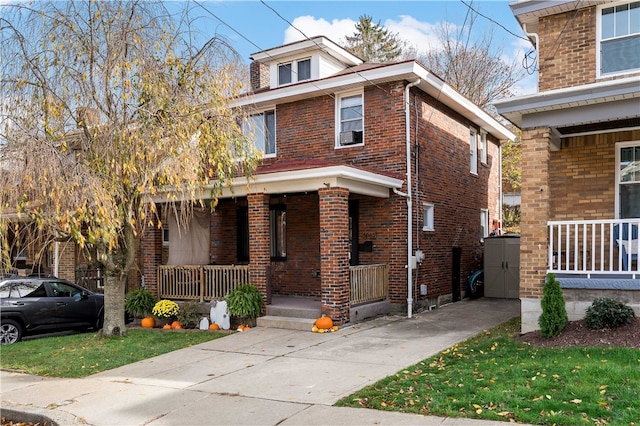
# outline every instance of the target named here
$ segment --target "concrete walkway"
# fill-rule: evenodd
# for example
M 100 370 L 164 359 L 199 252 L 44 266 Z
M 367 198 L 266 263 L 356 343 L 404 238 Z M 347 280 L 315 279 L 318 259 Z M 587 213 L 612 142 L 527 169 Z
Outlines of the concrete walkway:
M 322 334 L 260 327 L 80 379 L 45 378 L 4 371 L 0 372 L 3 416 L 13 409 L 34 416 L 43 415 L 62 425 L 360 425 L 364 424 L 463 425 L 500 425 L 505 423 L 413 415 L 365 409 L 332 407 L 339 399 L 455 344 L 518 315 L 520 311 L 520 300 L 484 299 L 465 300 L 408 318 L 400 316 L 387 316 L 341 328 L 338 332 Z

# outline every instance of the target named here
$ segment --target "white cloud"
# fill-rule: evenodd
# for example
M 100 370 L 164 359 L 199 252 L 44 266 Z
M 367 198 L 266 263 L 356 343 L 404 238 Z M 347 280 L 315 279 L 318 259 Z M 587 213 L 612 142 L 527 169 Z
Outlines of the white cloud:
M 285 30 L 284 39 L 285 44 L 311 37 L 321 35 L 325 36 L 339 44 L 344 42 L 346 36 L 352 35 L 355 31 L 355 26 L 357 22 L 351 19 L 335 19 L 330 22 L 322 18 L 307 15 L 297 17 L 292 21 L 292 25 Z M 393 33 L 397 33 L 400 38 L 419 51 L 423 51 L 433 47 L 437 46 L 437 39 L 436 30 L 439 25 L 426 22 L 422 22 L 408 15 L 402 15 L 399 20 L 388 19 L 380 24 Z
M 312 37 L 321 35 L 326 37 L 337 43 L 341 43 L 347 35 L 352 35 L 355 30 L 355 26 L 356 22 L 350 19 L 335 19 L 330 22 L 322 18 L 317 18 L 308 15 L 297 17 L 292 21 L 292 25 L 285 30 L 284 39 L 285 44 L 305 39 L 307 37 Z
M 414 47 L 419 52 L 423 52 L 437 47 L 438 43 L 437 28 L 441 25 L 426 22 L 422 22 L 408 15 L 402 15 L 400 20 L 396 21 L 392 19 L 387 19 L 382 25 L 387 28 L 390 32 L 398 34 L 401 39 L 407 42 L 410 47 Z

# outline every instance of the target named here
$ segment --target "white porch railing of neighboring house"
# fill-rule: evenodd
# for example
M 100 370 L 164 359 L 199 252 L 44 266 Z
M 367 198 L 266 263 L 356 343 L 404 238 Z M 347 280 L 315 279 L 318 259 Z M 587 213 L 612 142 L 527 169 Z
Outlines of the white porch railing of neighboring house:
M 243 283 L 249 283 L 249 265 L 159 265 L 157 271 L 158 294 L 160 298 L 183 300 L 197 300 L 202 301 L 221 300 L 233 289 Z M 350 304 L 355 305 L 388 299 L 388 264 L 375 264 L 373 265 L 350 266 Z
M 371 265 L 350 266 L 350 301 L 351 305 L 355 305 L 377 301 L 386 300 L 388 296 L 388 265 L 384 264 L 375 264 Z
M 197 300 L 201 301 L 222 300 L 232 290 L 242 284 L 249 283 L 249 265 L 160 265 L 157 270 L 158 280 L 158 292 L 160 298 L 184 300 Z
M 638 235 L 640 224 L 640 219 L 622 219 L 618 220 L 551 221 L 548 222 L 549 243 L 548 252 L 548 273 L 580 275 L 589 278 L 605 275 L 624 275 L 633 278 L 640 278 L 640 271 Z

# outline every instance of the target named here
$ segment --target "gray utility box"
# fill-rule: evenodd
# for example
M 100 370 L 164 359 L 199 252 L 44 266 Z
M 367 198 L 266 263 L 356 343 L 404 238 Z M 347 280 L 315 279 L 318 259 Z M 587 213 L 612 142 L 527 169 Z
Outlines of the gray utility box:
M 520 250 L 520 239 L 519 235 L 507 235 L 496 237 L 489 237 L 484 239 L 484 296 L 496 298 L 519 298 L 519 272 Z

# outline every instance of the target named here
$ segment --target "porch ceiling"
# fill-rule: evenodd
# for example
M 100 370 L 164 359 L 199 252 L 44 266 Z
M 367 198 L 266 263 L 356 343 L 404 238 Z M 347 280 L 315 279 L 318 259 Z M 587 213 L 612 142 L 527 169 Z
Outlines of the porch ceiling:
M 308 192 L 316 192 L 319 188 L 332 187 L 339 187 L 348 189 L 351 193 L 383 198 L 389 198 L 392 188 L 400 189 L 405 181 L 397 178 L 344 165 L 308 166 L 300 164 L 292 164 L 287 170 L 286 166 L 274 167 L 267 167 L 254 174 L 251 178 L 241 177 L 234 179 L 232 183 L 224 187 L 220 198 L 242 197 L 252 193 L 276 194 Z M 205 188 L 198 196 L 203 199 L 210 198 L 209 188 Z M 165 194 L 153 200 L 157 202 L 168 201 Z

